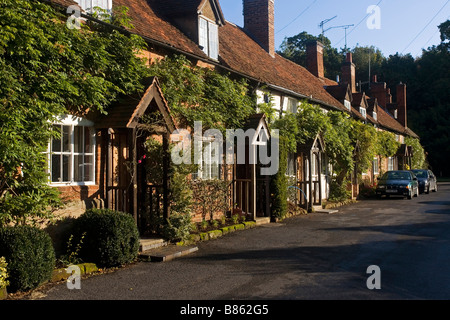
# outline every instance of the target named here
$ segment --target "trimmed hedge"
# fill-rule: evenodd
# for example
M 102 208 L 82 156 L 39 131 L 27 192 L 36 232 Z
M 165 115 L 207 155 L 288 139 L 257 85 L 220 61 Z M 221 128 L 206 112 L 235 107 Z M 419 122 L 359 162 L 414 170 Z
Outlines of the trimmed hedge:
M 43 283 L 51 279 L 52 273 L 55 266 L 55 253 L 50 236 L 43 230 L 30 226 L 15 226 L 0 228 L 0 255 L 5 257 L 8 264 L 9 283 L 8 292 L 25 291 L 36 288 Z
M 138 257 L 139 249 L 139 234 L 136 223 L 131 215 L 126 213 L 105 209 L 90 209 L 74 221 L 71 231 L 76 244 L 84 236 L 82 245 L 78 256 L 84 261 L 96 263 L 100 267 L 113 267 L 122 265 L 132 262 Z

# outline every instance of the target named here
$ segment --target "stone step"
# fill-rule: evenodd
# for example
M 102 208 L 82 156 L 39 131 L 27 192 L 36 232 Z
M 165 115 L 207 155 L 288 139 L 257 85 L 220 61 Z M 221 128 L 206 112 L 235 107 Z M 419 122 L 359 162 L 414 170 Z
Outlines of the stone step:
M 318 208 L 320 209 L 316 209 L 315 211 L 316 213 L 320 213 L 331 214 L 336 213 L 339 211 L 336 209 L 328 209 Z
M 162 247 L 167 246 L 168 242 L 163 239 L 159 238 L 141 238 L 140 241 L 140 246 L 139 250 L 140 252 L 144 252 L 151 249 L 154 249 Z
M 170 245 L 157 248 L 148 250 L 141 253 L 139 257 L 142 261 L 153 262 L 163 262 L 170 261 L 176 258 L 184 256 L 198 251 L 198 247 L 194 246 L 186 246 Z
M 257 226 L 264 224 L 266 224 L 270 223 L 270 217 L 256 217 L 255 220 Z

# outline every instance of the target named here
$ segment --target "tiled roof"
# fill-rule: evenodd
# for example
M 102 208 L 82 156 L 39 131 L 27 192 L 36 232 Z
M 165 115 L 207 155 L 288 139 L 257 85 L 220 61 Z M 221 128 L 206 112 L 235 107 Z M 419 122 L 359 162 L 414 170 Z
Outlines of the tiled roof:
M 349 102 L 353 101 L 351 95 L 348 95 L 348 87 L 341 85 L 330 85 L 325 87 L 326 91 L 330 93 L 331 95 L 337 99 L 342 102 L 343 100 L 347 98 L 347 94 L 348 96 Z
M 342 103 L 328 91 L 323 86 L 334 86 L 338 83 L 329 79 L 319 79 L 301 66 L 276 54 L 274 58 L 246 34 L 243 29 L 231 23 L 227 23 L 219 29 L 220 56 L 218 65 L 266 85 L 273 87 L 327 106 L 348 112 Z M 210 60 L 195 42 L 190 39 L 172 24 L 159 12 L 155 12 L 155 6 L 159 6 L 159 10 L 169 10 L 165 4 L 169 1 L 153 0 L 114 0 L 114 5 L 128 7 L 134 29 L 130 31 L 140 35 L 146 39 L 161 44 L 180 52 L 192 55 L 205 60 Z M 378 113 L 378 121 L 380 125 L 399 133 L 417 136 L 409 128 L 405 128 L 380 107 Z M 172 0 L 170 5 L 174 15 L 177 10 L 183 11 L 187 8 L 191 10 L 198 9 L 205 0 Z M 71 0 L 50 0 L 50 1 L 64 6 L 68 6 L 77 3 Z M 362 119 L 361 113 L 352 107 L 352 113 Z M 172 6 L 176 2 L 180 6 Z
M 153 0 L 148 0 L 150 6 L 158 12 L 163 14 L 166 16 L 173 16 L 186 15 L 186 13 L 196 13 L 200 9 L 200 5 L 205 1 L 203 0 L 173 0 L 169 1 Z
M 195 14 L 200 11 L 208 0 L 173 0 L 169 1 L 153 0 L 147 0 L 152 8 L 155 12 L 164 16 L 168 18 L 175 17 L 186 16 L 187 13 L 191 14 Z M 217 8 L 217 12 L 221 20 L 225 20 L 219 3 L 218 1 L 214 1 L 213 5 Z
M 54 3 L 55 3 L 62 6 L 67 7 L 71 5 L 78 5 L 78 3 L 76 1 L 72 0 L 42 0 L 43 2 Z
M 264 84 L 275 86 L 289 90 L 312 100 L 317 100 L 324 104 L 346 111 L 345 107 L 325 90 L 322 82 L 303 67 L 277 54 L 273 57 L 248 36 L 241 28 L 231 23 L 227 23 L 226 25 L 220 28 L 220 62 L 228 68 L 235 70 L 248 76 Z
M 390 115 L 382 108 L 380 107 L 378 110 L 377 116 L 378 122 L 381 126 L 385 128 L 400 134 L 406 134 L 406 128 L 402 126 L 399 122 Z
M 114 0 L 114 5 L 119 6 L 125 6 L 129 8 L 129 12 L 128 13 L 132 20 L 131 22 L 135 29 L 129 30 L 145 38 L 157 41 L 184 52 L 196 55 L 203 58 L 208 58 L 199 47 L 178 29 L 166 20 L 163 18 L 157 15 L 146 0 Z
M 232 71 L 265 84 L 285 90 L 318 103 L 347 112 L 346 108 L 323 88 L 323 83 L 304 68 L 278 55 L 273 57 L 248 36 L 241 28 L 231 23 L 227 23 L 219 28 L 220 53 L 219 64 Z M 202 59 L 208 59 L 199 46 L 162 16 L 155 13 L 153 5 L 161 0 L 114 0 L 114 5 L 128 7 L 130 16 L 135 29 L 131 30 L 149 40 L 157 41 L 184 53 L 192 54 Z M 189 0 L 187 5 L 194 6 L 200 4 L 200 0 Z M 69 0 L 52 0 L 56 2 L 61 3 Z
M 172 133 L 175 129 L 175 122 L 171 115 L 167 102 L 164 98 L 159 85 L 158 80 L 154 77 L 144 80 L 145 91 L 123 97 L 117 102 L 112 105 L 108 110 L 108 114 L 103 114 L 95 119 L 97 129 L 98 128 L 134 128 L 142 116 L 149 108 L 153 107 L 157 108 L 160 112 L 167 128 Z

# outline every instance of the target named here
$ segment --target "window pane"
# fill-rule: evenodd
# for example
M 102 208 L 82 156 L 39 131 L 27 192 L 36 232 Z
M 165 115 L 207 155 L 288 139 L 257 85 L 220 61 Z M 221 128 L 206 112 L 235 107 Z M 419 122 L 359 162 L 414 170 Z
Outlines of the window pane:
M 70 126 L 63 126 L 63 134 L 62 138 L 63 148 L 63 152 L 71 152 L 70 146 L 71 142 L 70 133 L 71 130 Z
M 220 170 L 219 164 L 213 164 L 211 167 L 211 178 L 214 179 L 219 179 L 219 175 L 220 171 L 219 168 Z
M 218 38 L 218 26 L 215 24 L 210 22 L 208 23 L 209 33 L 209 56 L 214 59 L 218 59 L 219 48 L 218 47 L 219 43 Z
M 94 157 L 92 156 L 84 156 L 84 174 L 83 181 L 92 181 L 94 180 L 93 173 L 93 165 Z
M 82 182 L 83 180 L 83 161 L 84 163 L 83 155 L 75 155 L 74 158 L 74 181 L 77 182 Z
M 59 155 L 52 155 L 51 160 L 51 181 L 54 182 L 60 182 L 61 174 L 61 156 Z
M 70 180 L 70 172 L 69 174 L 70 166 L 70 156 L 68 155 L 63 155 L 63 180 L 61 181 L 65 182 L 69 182 Z
M 92 153 L 94 152 L 93 147 L 93 137 L 92 139 L 93 133 L 92 135 L 93 129 L 88 127 L 84 127 L 84 152 L 87 153 Z
M 61 150 L 61 136 L 54 138 L 52 138 L 52 152 L 60 152 Z M 61 126 L 57 125 L 54 126 L 55 130 L 61 134 Z
M 74 126 L 74 152 L 77 153 L 83 153 L 83 144 L 82 146 L 83 140 L 83 127 Z
M 199 18 L 199 44 L 202 48 L 203 51 L 207 54 L 208 54 L 208 23 L 205 19 L 201 18 Z

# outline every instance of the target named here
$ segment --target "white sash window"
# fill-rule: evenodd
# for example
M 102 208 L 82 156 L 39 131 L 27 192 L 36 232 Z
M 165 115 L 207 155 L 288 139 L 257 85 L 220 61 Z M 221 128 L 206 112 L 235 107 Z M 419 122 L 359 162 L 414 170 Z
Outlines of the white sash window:
M 49 172 L 50 176 L 50 183 L 55 185 L 86 184 L 95 184 L 95 134 L 92 123 L 86 120 L 76 117 L 68 116 L 54 124 L 54 129 L 60 133 L 59 137 L 52 138 L 49 144 L 48 153 Z

